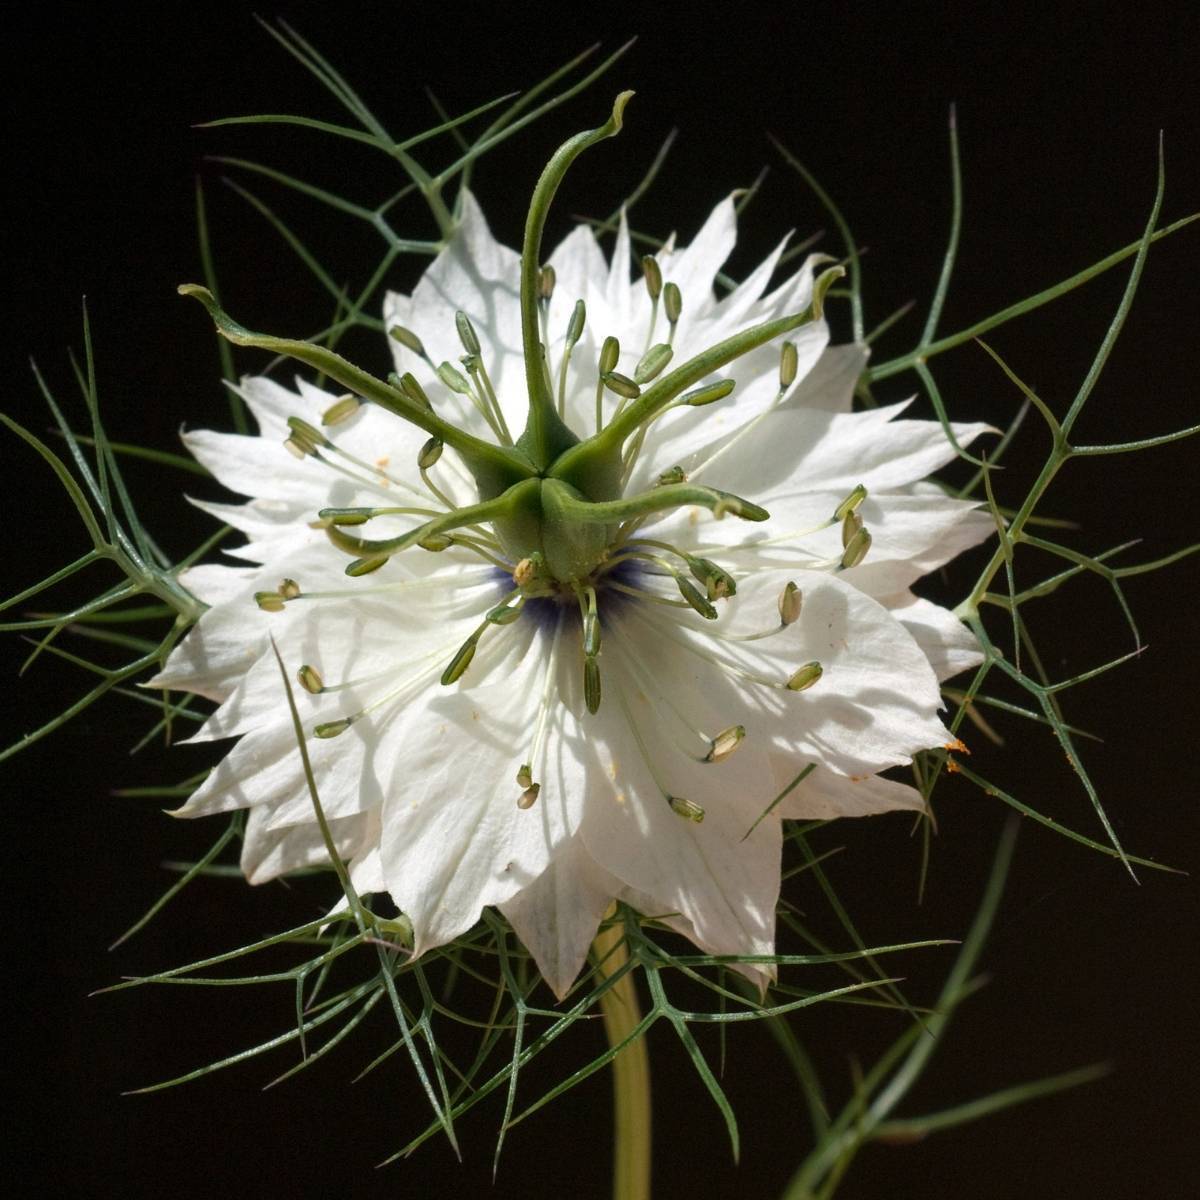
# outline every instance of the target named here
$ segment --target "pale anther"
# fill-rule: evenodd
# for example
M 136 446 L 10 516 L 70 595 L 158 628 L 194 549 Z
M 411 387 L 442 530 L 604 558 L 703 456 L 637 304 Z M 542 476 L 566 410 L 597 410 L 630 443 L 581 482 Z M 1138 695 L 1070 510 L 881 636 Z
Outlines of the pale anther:
M 841 538 L 844 551 L 851 543 L 863 528 L 863 520 L 857 512 L 851 510 L 846 513 L 842 521 Z
M 538 296 L 541 301 L 548 302 L 552 297 L 556 284 L 556 272 L 552 265 L 545 265 L 540 268 L 538 278 Z
M 291 600 L 296 598 L 302 593 L 299 584 L 294 580 L 289 578 L 285 578 L 280 581 L 277 590 L 279 595 L 285 600 Z
M 421 471 L 426 471 L 433 467 L 441 457 L 444 443 L 436 437 L 431 437 L 422 447 L 418 455 L 418 466 Z
M 282 612 L 285 606 L 283 597 L 276 592 L 261 591 L 254 594 L 255 603 L 262 611 L 271 612 Z
M 722 380 L 717 382 L 700 387 L 684 394 L 679 399 L 678 404 L 699 407 L 716 402 L 728 396 L 736 386 L 733 380 Z
M 586 307 L 583 299 L 578 299 L 575 304 L 568 326 L 566 337 L 567 346 L 574 346 L 581 338 L 586 322 Z
M 432 410 L 432 404 L 420 383 L 411 373 L 405 373 L 400 379 L 400 390 L 410 399 L 425 409 Z
M 866 556 L 872 544 L 872 538 L 868 529 L 864 527 L 859 529 L 845 548 L 840 565 L 843 570 L 856 566 L 861 563 Z
M 357 718 L 352 716 L 329 722 L 316 725 L 313 732 L 316 737 L 326 739 L 338 736 L 346 731 L 354 722 Z
M 644 255 L 641 260 L 641 265 L 648 292 L 652 301 L 657 301 L 662 291 L 663 284 L 661 270 L 656 258 L 652 255 Z
M 716 609 L 704 594 L 699 591 L 691 581 L 681 575 L 676 575 L 675 580 L 680 592 L 688 605 L 705 618 L 711 620 L 716 620 L 719 615 Z
M 533 806 L 537 799 L 540 792 L 540 784 L 534 783 L 525 789 L 517 799 L 517 807 L 521 810 L 527 810 Z
M 324 411 L 321 419 L 322 425 L 327 426 L 336 425 L 348 419 L 358 411 L 362 404 L 361 400 L 352 393 L 346 393 Z
M 590 713 L 595 714 L 600 706 L 602 693 L 601 688 L 600 670 L 597 659 L 593 657 L 586 657 L 584 663 L 584 691 L 586 707 Z
M 636 399 L 641 395 L 641 388 L 631 379 L 624 375 L 614 371 L 610 371 L 602 374 L 602 381 L 607 388 L 623 398 L 631 400 Z
M 856 512 L 868 495 L 867 487 L 860 483 L 853 489 L 834 511 L 834 520 L 844 520 L 848 513 Z
M 779 375 L 780 392 L 786 391 L 796 379 L 798 368 L 798 354 L 795 342 L 787 341 L 782 345 Z
M 527 789 L 533 785 L 532 767 L 528 762 L 521 765 L 516 775 L 516 781 L 519 787 L 523 789 Z
M 635 384 L 644 385 L 657 377 L 668 364 L 673 354 L 673 348 L 665 343 L 660 343 L 651 347 L 641 359 L 635 368 L 634 377 Z
M 598 368 L 600 375 L 604 376 L 613 370 L 616 366 L 620 356 L 620 343 L 616 337 L 608 336 L 603 342 L 599 357 Z
M 663 298 L 664 310 L 672 327 L 678 323 L 682 309 L 682 299 L 680 290 L 674 282 L 669 282 L 664 285 Z
M 697 824 L 701 823 L 704 819 L 705 811 L 701 806 L 685 798 L 676 796 L 667 796 L 668 802 L 672 810 L 678 815 Z
M 823 674 L 823 669 L 819 661 L 811 661 L 798 668 L 789 678 L 786 685 L 788 690 L 799 692 L 806 690 L 816 684 Z
M 711 740 L 710 749 L 704 761 L 711 764 L 723 762 L 735 752 L 745 738 L 745 728 L 741 725 L 736 725 L 728 728 L 719 733 Z
M 457 331 L 461 342 L 468 355 L 477 358 L 481 353 L 480 343 L 470 319 L 462 311 L 458 311 L 455 318 Z
M 785 626 L 793 624 L 801 616 L 803 594 L 800 588 L 792 581 L 788 581 L 780 594 L 778 601 L 778 608 L 781 624 Z
M 398 325 L 394 325 L 388 329 L 389 334 L 394 340 L 422 358 L 427 358 L 425 349 L 421 340 L 413 331 Z
M 449 686 L 458 680 L 464 673 L 470 664 L 475 654 L 479 636 L 477 632 L 467 639 L 455 654 L 443 672 L 440 682 L 444 686 Z
M 304 690 L 313 695 L 320 694 L 324 689 L 323 679 L 319 671 L 313 666 L 306 664 L 300 667 L 297 674 L 298 681 Z

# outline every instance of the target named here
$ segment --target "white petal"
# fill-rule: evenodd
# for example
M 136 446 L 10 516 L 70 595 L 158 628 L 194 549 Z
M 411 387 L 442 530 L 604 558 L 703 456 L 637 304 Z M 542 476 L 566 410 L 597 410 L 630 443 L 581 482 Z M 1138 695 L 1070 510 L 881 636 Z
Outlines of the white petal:
M 246 825 L 241 854 L 241 867 L 248 881 L 253 884 L 260 884 L 301 868 L 330 863 L 325 842 L 318 825 L 293 828 L 282 831 L 267 828 L 265 810 L 258 809 L 251 812 Z M 367 818 L 360 816 L 352 819 L 329 821 L 330 834 L 340 857 L 349 857 L 358 851 L 369 825 Z
M 838 577 L 810 571 L 764 571 L 745 579 L 717 622 L 697 620 L 665 630 L 659 621 L 661 635 L 683 640 L 694 652 L 726 665 L 731 674 L 745 672 L 763 683 L 744 680 L 746 741 L 757 734 L 801 767 L 811 760 L 846 774 L 867 774 L 909 761 L 915 752 L 948 740 L 937 714 L 941 700 L 932 668 L 910 634 L 884 607 Z M 798 621 L 779 630 L 778 596 L 789 579 L 801 588 L 804 601 Z M 809 661 L 820 662 L 824 673 L 810 689 L 794 693 L 781 686 L 798 667 Z M 721 640 L 723 634 L 743 636 L 773 629 L 778 633 L 752 641 Z
M 925 811 L 923 796 L 915 788 L 875 775 L 848 777 L 818 768 L 795 788 L 780 805 L 780 814 L 785 817 L 804 820 L 827 820 L 843 817 L 856 817 L 874 815 L 893 810 Z
M 881 600 L 912 635 L 926 656 L 940 681 L 944 680 L 978 665 L 984 660 L 978 642 L 971 630 L 950 611 L 922 598 L 907 592 Z
M 570 839 L 556 851 L 555 858 L 540 876 L 501 905 L 501 910 L 535 961 L 539 971 L 558 999 L 563 999 L 581 970 L 600 923 L 613 898 L 621 889 L 620 881 L 601 868 L 586 851 L 580 837 Z
M 659 255 L 664 282 L 674 282 L 680 290 L 685 313 L 701 311 L 711 304 L 715 277 L 731 253 L 736 241 L 736 212 L 733 197 L 729 195 L 714 208 L 693 240 L 684 248 L 676 253 Z

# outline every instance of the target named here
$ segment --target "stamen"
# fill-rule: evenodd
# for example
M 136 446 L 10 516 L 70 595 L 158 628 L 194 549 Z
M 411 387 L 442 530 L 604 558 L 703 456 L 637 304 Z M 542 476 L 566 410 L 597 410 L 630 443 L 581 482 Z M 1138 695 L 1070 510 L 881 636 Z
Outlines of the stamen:
M 690 607 L 708 620 L 715 620 L 719 617 L 719 613 L 709 600 L 698 590 L 692 582 L 680 574 L 676 574 L 674 578 L 679 590 Z
M 671 808 L 676 814 L 698 824 L 704 820 L 705 810 L 699 805 L 687 799 L 677 796 L 667 796 L 668 801 Z
M 443 672 L 440 681 L 443 686 L 449 686 L 456 682 L 465 672 L 474 657 L 479 639 L 483 631 L 482 627 L 471 634 L 455 654 Z
M 517 807 L 521 810 L 528 810 L 533 806 L 537 799 L 540 792 L 541 785 L 537 783 L 533 783 L 522 792 L 517 801 Z
M 796 692 L 807 690 L 817 683 L 824 673 L 820 662 L 814 660 L 807 663 L 798 668 L 788 679 L 786 685 L 788 690 Z
M 682 406 L 701 407 L 723 399 L 732 393 L 736 385 L 733 380 L 722 380 L 715 383 L 703 386 L 680 396 L 674 403 Z
M 798 371 L 798 353 L 796 343 L 792 341 L 786 341 L 781 348 L 781 356 L 779 372 L 779 397 L 783 396 L 795 381 Z
M 868 529 L 864 527 L 860 527 L 846 546 L 840 562 L 840 569 L 847 569 L 859 565 L 867 555 L 872 543 L 872 537 Z
M 672 714 L 692 745 L 692 749 L 677 738 L 673 739 L 680 752 L 698 762 L 709 762 L 714 739 L 701 730 L 680 708 L 669 691 L 660 690 L 653 676 L 643 665 L 638 654 L 617 627 L 614 631 L 614 639 L 622 656 L 622 660 L 642 692 L 651 699 L 659 712 L 667 711 Z M 695 742 L 703 749 L 703 753 L 696 753 Z
M 624 375 L 614 371 L 609 371 L 601 377 L 604 385 L 606 387 L 624 400 L 630 400 L 637 399 L 641 394 L 641 388 L 635 381 Z
M 323 426 L 330 426 L 343 423 L 356 413 L 362 405 L 363 401 L 352 393 L 347 393 L 341 397 L 323 412 L 321 420 Z
M 420 357 L 434 370 L 434 365 L 427 352 L 420 338 L 412 331 L 402 326 L 396 325 L 389 328 L 389 335 L 396 341 Z
M 844 520 L 847 515 L 856 511 L 867 497 L 868 493 L 867 488 L 861 482 L 853 489 L 835 510 L 833 515 L 835 520 Z
M 553 632 L 553 638 L 546 660 L 546 667 L 543 677 L 538 713 L 535 723 L 533 742 L 529 754 L 528 760 L 520 766 L 516 776 L 517 785 L 526 791 L 535 785 L 533 773 L 535 764 L 539 761 L 554 690 L 560 642 L 561 614 Z
M 389 561 L 389 555 L 379 555 L 360 559 L 348 565 L 345 569 L 345 574 L 354 578 L 361 577 L 379 570 Z
M 598 360 L 598 377 L 595 401 L 596 433 L 600 432 L 603 426 L 602 404 L 605 382 L 605 376 L 616 367 L 620 354 L 620 344 L 618 338 L 611 336 L 607 336 L 602 345 Z
M 462 361 L 468 372 L 480 388 L 485 402 L 490 409 L 493 419 L 493 427 L 501 441 L 512 446 L 513 440 L 482 357 L 481 348 L 476 332 L 469 318 L 462 311 L 458 311 L 455 318 L 457 331 L 467 355 Z
M 459 648 L 441 675 L 442 686 L 449 686 L 456 682 L 465 672 L 473 660 L 480 638 L 491 626 L 508 626 L 519 616 L 524 604 L 525 597 L 514 590 L 502 602 L 487 613 L 483 622 L 479 625 Z M 510 603 L 515 597 L 517 602 Z
M 594 586 L 575 584 L 576 596 L 580 607 L 582 634 L 582 647 L 584 655 L 584 683 L 585 699 L 589 712 L 594 713 L 598 710 L 601 700 L 601 690 L 598 658 L 601 648 L 601 627 L 598 615 L 596 593 Z
M 411 401 L 432 412 L 433 406 L 428 396 L 419 382 L 411 372 L 406 372 L 400 379 L 400 389 Z
M 282 599 L 287 600 L 292 600 L 296 598 L 302 593 L 299 585 L 295 580 L 288 578 L 283 578 L 278 586 L 277 590 Z
M 738 748 L 745 737 L 745 727 L 741 725 L 736 725 L 723 730 L 712 739 L 710 749 L 704 761 L 715 764 L 722 762 L 729 758 Z
M 584 692 L 586 706 L 589 712 L 594 715 L 600 707 L 602 695 L 600 672 L 598 662 L 595 658 L 587 657 L 584 662 Z
M 661 473 L 656 482 L 656 486 L 668 486 L 674 484 L 687 483 L 688 477 L 682 466 L 676 465 Z
M 775 398 L 765 410 L 742 425 L 723 446 L 718 447 L 713 454 L 692 469 L 693 478 L 697 476 L 758 426 L 765 418 L 782 404 L 796 379 L 798 371 L 798 351 L 794 341 L 782 343 L 779 372 L 779 388 Z
M 539 323 L 544 351 L 549 346 L 548 323 L 549 308 L 556 282 L 556 273 L 554 268 L 548 264 L 541 267 L 538 274 L 537 291 L 539 314 Z
M 793 581 L 787 581 L 778 599 L 778 609 L 782 626 L 789 626 L 799 619 L 802 609 L 803 592 Z
M 477 359 L 481 356 L 481 346 L 472 323 L 464 312 L 457 310 L 455 317 L 456 327 L 460 340 L 467 355 Z
M 282 612 L 285 606 L 283 597 L 277 592 L 260 591 L 255 593 L 253 598 L 260 610 L 267 612 Z
M 324 681 L 319 671 L 313 666 L 306 664 L 300 667 L 297 674 L 298 681 L 304 690 L 310 694 L 315 695 L 321 694 L 325 689 Z
M 343 733 L 361 717 L 362 713 L 330 722 L 318 724 L 314 727 L 313 732 L 316 737 L 323 739 L 333 738 Z
M 318 516 L 338 527 L 355 526 L 363 524 L 376 517 L 391 515 L 418 515 L 428 517 L 437 517 L 441 515 L 437 510 L 406 506 L 381 506 L 379 507 L 330 507 L 319 510 Z
M 649 322 L 644 347 L 644 351 L 650 347 L 657 319 L 659 300 L 663 285 L 661 270 L 656 258 L 652 255 L 644 255 L 640 261 L 647 290 L 651 300 L 651 308 Z
M 559 372 L 558 389 L 558 412 L 560 417 L 565 417 L 565 397 L 567 373 L 573 349 L 582 336 L 586 321 L 586 307 L 583 300 L 579 298 L 576 302 L 568 325 Z
M 864 528 L 863 520 L 857 512 L 850 510 L 845 513 L 842 523 L 841 538 L 844 551 L 848 548 L 853 540 Z
M 709 559 L 690 555 L 682 555 L 695 579 L 704 584 L 710 601 L 729 597 L 736 594 L 736 582 L 731 575 Z
M 628 727 L 634 739 L 646 768 L 665 801 L 677 814 L 697 823 L 703 820 L 704 812 L 702 807 L 681 797 L 672 795 L 664 786 L 653 764 L 638 725 L 632 718 L 623 690 L 618 684 L 617 697 Z
M 657 377 L 669 363 L 673 355 L 673 350 L 671 346 L 665 343 L 659 343 L 649 348 L 635 367 L 634 376 L 634 382 L 643 386 Z
M 680 290 L 676 284 L 672 282 L 665 283 L 663 295 L 663 302 L 664 310 L 669 322 L 669 329 L 668 344 L 672 344 L 680 317 L 682 309 L 682 299 Z

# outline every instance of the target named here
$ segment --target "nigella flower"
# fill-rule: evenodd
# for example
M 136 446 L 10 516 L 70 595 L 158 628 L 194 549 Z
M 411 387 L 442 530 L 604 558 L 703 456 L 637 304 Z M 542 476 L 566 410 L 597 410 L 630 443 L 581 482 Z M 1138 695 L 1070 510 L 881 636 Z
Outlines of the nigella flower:
M 387 386 L 325 353 L 245 332 L 208 302 L 227 337 L 307 356 L 355 391 L 345 396 L 248 377 L 239 390 L 260 425 L 258 437 L 194 431 L 184 437 L 192 453 L 247 504 L 200 504 L 249 538 L 234 554 L 244 564 L 198 566 L 185 580 L 209 608 L 154 682 L 219 701 L 198 739 L 240 739 L 178 814 L 249 809 L 241 864 L 252 883 L 327 861 L 270 640 L 295 676 L 322 808 L 359 893 L 388 893 L 412 924 L 414 954 L 462 935 L 491 904 L 507 916 L 559 996 L 577 975 L 602 915 L 615 897 L 664 919 L 708 953 L 770 955 L 780 883 L 781 819 L 851 816 L 922 807 L 918 792 L 878 774 L 949 738 L 940 721 L 938 680 L 978 661 L 972 638 L 949 612 L 913 595 L 910 585 L 989 533 L 987 516 L 920 481 L 954 455 L 938 424 L 903 418 L 903 404 L 852 413 L 851 396 L 866 359 L 860 346 L 829 346 L 820 300 L 833 272 L 815 278 L 816 259 L 770 290 L 784 244 L 721 300 L 713 283 L 735 240 L 734 203 L 722 201 L 685 249 L 669 244 L 631 279 L 630 237 L 623 221 L 610 263 L 587 228 L 576 228 L 540 267 L 541 220 L 558 179 L 542 177 L 521 256 L 495 241 L 474 198 L 463 192 L 458 231 L 409 295 L 390 294 L 384 309 L 397 371 Z M 955 426 L 962 445 L 983 427 Z

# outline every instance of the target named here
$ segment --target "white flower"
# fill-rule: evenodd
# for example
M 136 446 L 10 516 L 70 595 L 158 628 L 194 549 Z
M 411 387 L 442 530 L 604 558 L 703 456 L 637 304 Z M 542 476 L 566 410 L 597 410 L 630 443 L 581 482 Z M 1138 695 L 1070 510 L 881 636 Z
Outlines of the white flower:
M 920 482 L 954 454 L 938 424 L 902 418 L 903 404 L 851 413 L 852 390 L 866 359 L 859 346 L 831 347 L 820 317 L 750 350 L 699 382 L 733 381 L 734 394 L 702 407 L 672 405 L 627 442 L 624 483 L 549 485 L 537 477 L 502 516 L 458 529 L 440 553 L 413 546 L 393 555 L 349 540 L 363 528 L 322 529 L 321 509 L 414 508 L 370 520 L 385 538 L 480 499 L 472 475 L 449 445 L 423 481 L 416 462 L 439 454 L 424 432 L 375 404 L 343 404 L 354 415 L 320 425 L 337 398 L 300 380 L 296 393 L 264 378 L 244 379 L 240 391 L 261 427 L 257 438 L 200 431 L 184 437 L 194 456 L 249 504 L 200 506 L 248 535 L 237 565 L 198 566 L 185 582 L 210 607 L 154 683 L 219 701 L 197 739 L 240 738 L 179 815 L 250 809 L 241 865 L 253 883 L 326 860 L 269 637 L 307 689 L 297 693 L 323 807 L 360 893 L 388 893 L 412 922 L 416 954 L 460 936 L 493 904 L 507 916 L 560 997 L 575 979 L 602 915 L 614 897 L 665 919 L 708 953 L 771 954 L 780 881 L 781 818 L 832 818 L 922 807 L 917 791 L 877 774 L 949 739 L 940 721 L 938 680 L 979 661 L 972 637 L 947 611 L 913 595 L 910 585 L 989 533 L 987 515 Z M 666 291 L 630 277 L 630 238 L 623 223 L 610 266 L 587 228 L 578 228 L 552 253 L 553 295 L 539 305 L 551 385 L 568 427 L 582 439 L 636 403 L 597 383 L 604 338 L 620 339 L 613 386 L 625 392 L 648 348 L 671 342 L 672 368 L 729 337 L 811 305 L 814 261 L 768 294 L 783 245 L 721 301 L 713 281 L 735 242 L 734 205 L 722 201 L 687 248 L 666 247 L 655 259 Z M 439 415 L 492 442 L 491 424 L 521 431 L 529 406 L 522 332 L 519 255 L 494 240 L 473 197 L 463 195 L 461 228 L 409 295 L 389 295 L 385 311 L 399 375 L 411 373 Z M 642 495 L 640 517 L 581 524 L 579 504 Z M 680 479 L 737 496 L 695 504 L 660 482 Z M 441 363 L 459 363 L 471 341 L 474 402 Z M 579 299 L 587 321 L 567 360 L 564 342 Z M 649 495 L 683 504 L 646 515 Z M 350 559 L 377 570 L 347 579 Z M 955 426 L 962 445 L 985 427 Z

